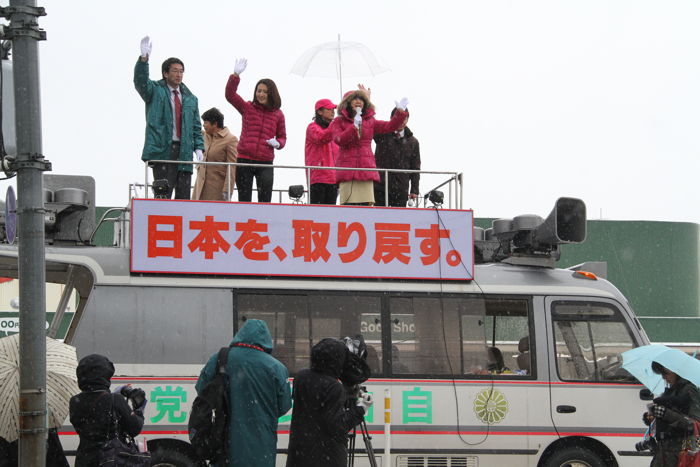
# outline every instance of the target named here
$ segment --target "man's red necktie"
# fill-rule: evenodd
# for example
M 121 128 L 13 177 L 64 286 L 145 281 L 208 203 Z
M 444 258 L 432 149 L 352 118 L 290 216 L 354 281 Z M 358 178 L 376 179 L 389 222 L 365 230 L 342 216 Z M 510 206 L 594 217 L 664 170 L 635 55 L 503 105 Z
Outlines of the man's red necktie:
M 174 95 L 175 109 L 175 116 L 176 134 L 178 139 L 181 139 L 181 130 L 182 110 L 182 106 L 178 90 L 173 90 Z

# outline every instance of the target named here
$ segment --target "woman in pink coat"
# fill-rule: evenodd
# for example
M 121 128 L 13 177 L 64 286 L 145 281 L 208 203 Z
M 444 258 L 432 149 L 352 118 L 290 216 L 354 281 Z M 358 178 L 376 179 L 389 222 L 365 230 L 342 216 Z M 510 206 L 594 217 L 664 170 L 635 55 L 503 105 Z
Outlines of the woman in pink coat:
M 274 177 L 272 165 L 274 158 L 274 150 L 283 148 L 286 142 L 285 118 L 281 110 L 281 99 L 274 81 L 267 79 L 262 79 L 256 84 L 253 102 L 246 101 L 236 92 L 240 81 L 240 74 L 245 70 L 247 63 L 246 59 L 238 59 L 234 67 L 234 72 L 229 78 L 226 88 L 226 99 L 238 110 L 242 117 L 242 128 L 238 148 L 238 158 L 237 162 L 260 165 L 260 167 L 239 166 L 236 170 L 236 184 L 238 188 L 238 201 L 251 201 L 252 195 L 252 182 L 255 177 L 258 194 L 258 202 L 271 202 Z
M 305 166 L 321 166 L 330 167 L 334 166 L 338 152 L 338 145 L 332 141 L 332 131 L 330 124 L 334 118 L 336 105 L 329 99 L 321 99 L 316 102 L 314 120 L 307 126 L 305 146 Z M 338 193 L 334 170 L 310 170 L 309 191 L 311 204 L 326 204 L 335 205 Z
M 361 168 L 376 168 L 375 158 L 371 146 L 374 134 L 392 133 L 399 128 L 407 116 L 406 110 L 409 101 L 404 97 L 396 105 L 397 110 L 390 121 L 381 121 L 374 118 L 375 113 L 374 108 L 369 99 L 368 93 L 361 89 L 360 90 L 347 92 L 338 106 L 338 115 L 331 125 L 334 141 L 339 145 L 339 153 L 336 162 L 336 167 Z M 369 171 L 337 170 L 336 175 L 336 180 L 339 184 L 340 204 L 369 205 L 374 205 L 373 183 L 379 181 L 378 171 Z

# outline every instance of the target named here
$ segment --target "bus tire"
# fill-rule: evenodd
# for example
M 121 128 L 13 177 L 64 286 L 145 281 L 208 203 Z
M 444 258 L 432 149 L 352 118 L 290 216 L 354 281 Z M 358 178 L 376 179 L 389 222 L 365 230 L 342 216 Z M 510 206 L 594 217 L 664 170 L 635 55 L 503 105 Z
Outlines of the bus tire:
M 569 446 L 558 450 L 548 457 L 543 467 L 606 467 L 606 463 L 602 460 L 598 454 L 584 447 Z
M 204 464 L 189 457 L 185 454 L 179 451 L 170 449 L 158 448 L 151 452 L 151 467 L 198 467 Z

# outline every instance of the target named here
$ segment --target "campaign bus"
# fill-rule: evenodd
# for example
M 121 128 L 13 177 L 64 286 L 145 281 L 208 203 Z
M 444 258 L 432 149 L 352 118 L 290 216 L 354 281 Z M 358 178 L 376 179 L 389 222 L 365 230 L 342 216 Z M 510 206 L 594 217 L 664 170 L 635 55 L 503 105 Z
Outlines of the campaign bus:
M 92 215 L 89 209 L 58 213 L 45 253 L 47 282 L 66 285 L 64 294 L 75 294 L 75 312 L 67 317 L 57 310 L 53 319 L 69 319 L 64 341 L 77 347 L 78 357 L 100 352 L 115 363 L 114 386 L 128 384 L 145 389 L 149 401 L 140 440 L 145 441 L 156 465 L 191 466 L 199 464 L 188 442 L 187 423 L 198 375 L 209 357 L 228 343 L 247 318 L 265 320 L 274 339 L 273 355 L 288 368 L 292 381 L 296 372 L 310 366 L 310 348 L 322 338 L 363 335 L 371 377 L 364 384 L 376 401 L 364 418 L 374 454 L 357 434 L 354 465 L 409 466 L 590 466 L 635 466 L 648 460 L 633 448 L 645 431 L 640 418 L 647 402 L 643 387 L 622 368 L 621 352 L 650 342 L 629 304 L 615 286 L 585 265 L 567 270 L 555 267 L 562 244 L 583 242 L 586 234 L 585 204 L 576 198 L 560 198 L 547 218 L 531 215 L 495 220 L 491 229 L 474 228 L 472 211 L 439 205 L 405 208 L 214 202 L 133 198 L 115 219 L 115 246 L 89 246 L 90 227 L 73 242 L 69 233 L 86 227 L 74 219 Z M 16 278 L 18 266 L 16 245 L 0 244 L 0 276 Z M 277 466 L 285 465 L 291 412 L 279 418 Z M 78 438 L 68 419 L 59 431 L 65 449 L 74 456 Z M 52 188 L 83 180 L 74 176 L 47 181 Z

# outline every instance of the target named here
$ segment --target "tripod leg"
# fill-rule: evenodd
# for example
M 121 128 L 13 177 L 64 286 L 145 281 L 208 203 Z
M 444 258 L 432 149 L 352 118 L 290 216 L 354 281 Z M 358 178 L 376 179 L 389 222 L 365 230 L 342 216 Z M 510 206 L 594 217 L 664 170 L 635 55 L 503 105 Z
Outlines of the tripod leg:
M 369 462 L 371 467 L 377 467 L 377 464 L 371 441 L 371 437 L 368 432 L 367 426 L 365 420 L 362 420 L 361 425 L 361 430 L 366 449 L 368 456 Z
M 354 453 L 355 449 L 356 431 L 354 427 L 352 433 L 348 435 L 348 467 L 354 467 Z

